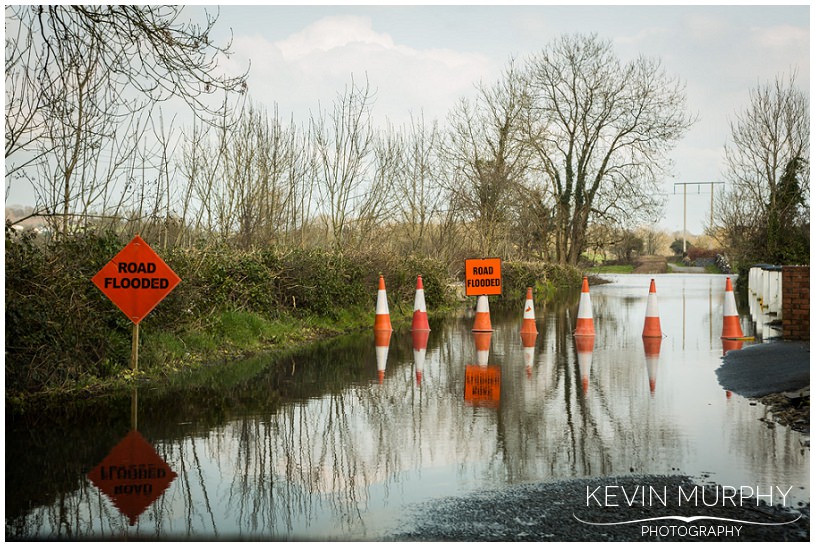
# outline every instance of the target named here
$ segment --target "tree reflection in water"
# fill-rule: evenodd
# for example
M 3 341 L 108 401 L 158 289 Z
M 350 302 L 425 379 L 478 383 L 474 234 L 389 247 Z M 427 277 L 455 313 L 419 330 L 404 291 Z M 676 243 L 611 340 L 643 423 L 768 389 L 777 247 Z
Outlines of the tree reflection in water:
M 83 477 L 128 430 L 127 401 L 110 401 L 110 405 L 40 421 L 28 417 L 7 430 L 7 538 L 66 539 L 376 539 L 411 503 L 515 483 L 637 473 L 712 472 L 732 484 L 773 481 L 783 484 L 808 484 L 808 453 L 798 450 L 800 435 L 782 428 L 768 429 L 756 422 L 762 411 L 735 396 L 728 400 L 714 379 L 722 348 L 716 332 L 716 296 L 705 286 L 695 288 L 679 277 L 658 282 L 664 337 L 657 364 L 659 380 L 652 391 L 641 333 L 648 284 L 591 288 L 597 334 L 585 392 L 583 387 L 573 332 L 577 302 L 539 304 L 533 363 L 525 363 L 520 337 L 521 308 L 494 306 L 488 365 L 500 369 L 500 402 L 493 408 L 465 402 L 466 368 L 478 360 L 469 317 L 432 323 L 420 384 L 417 380 L 411 333 L 394 331 L 383 381 L 379 383 L 373 333 L 366 333 L 323 344 L 301 355 L 287 357 L 286 366 L 270 366 L 261 359 L 211 369 L 211 380 L 193 382 L 169 391 L 143 390 L 138 428 L 179 476 L 133 526 Z

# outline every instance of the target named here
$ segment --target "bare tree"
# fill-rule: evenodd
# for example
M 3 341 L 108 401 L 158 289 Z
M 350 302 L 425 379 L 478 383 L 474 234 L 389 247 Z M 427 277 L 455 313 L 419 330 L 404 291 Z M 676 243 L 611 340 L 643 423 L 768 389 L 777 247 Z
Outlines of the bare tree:
M 373 94 L 367 81 L 358 87 L 352 77 L 351 85 L 336 98 L 328 120 L 320 108 L 317 115 L 311 117 L 311 133 L 317 161 L 317 178 L 322 207 L 326 217 L 328 235 L 336 248 L 341 249 L 346 239 L 346 230 L 367 188 L 370 155 L 374 145 L 374 133 L 371 123 L 370 114 L 373 98 Z
M 213 220 L 214 216 L 214 195 L 215 185 L 220 173 L 220 164 L 223 160 L 222 155 L 217 153 L 222 149 L 210 145 L 211 133 L 215 132 L 210 126 L 199 123 L 193 123 L 192 127 L 188 129 L 183 142 L 180 163 L 180 172 L 184 181 L 180 216 L 190 226 L 190 236 L 194 233 L 211 233 L 215 229 Z M 176 244 L 182 243 L 182 233 L 178 234 Z
M 185 101 L 199 118 L 207 119 L 227 103 L 210 101 L 215 91 L 242 92 L 246 91 L 245 76 L 226 77 L 218 67 L 218 57 L 229 49 L 214 45 L 208 37 L 217 19 L 207 14 L 204 26 L 180 22 L 181 6 L 100 6 L 48 5 L 6 7 L 6 99 L 6 175 L 17 174 L 30 181 L 50 172 L 50 187 L 39 183 L 40 208 L 48 214 L 62 213 L 61 230 L 67 230 L 70 216 L 93 204 L 92 195 L 110 194 L 110 180 L 94 179 L 88 165 L 96 165 L 102 150 L 117 150 L 116 161 L 125 162 L 136 150 L 121 127 L 143 127 L 136 121 L 160 102 L 175 99 Z M 123 141 L 131 144 L 129 151 L 122 148 Z M 138 177 L 128 176 L 128 183 L 136 182 Z M 108 176 L 117 170 L 105 169 Z M 143 189 L 136 194 L 147 195 Z
M 246 248 L 260 244 L 266 244 L 284 239 L 280 233 L 285 227 L 290 216 L 289 208 L 294 206 L 295 194 L 298 186 L 290 181 L 288 177 L 304 175 L 297 168 L 297 156 L 306 152 L 296 149 L 297 131 L 295 125 L 284 126 L 279 117 L 276 104 L 271 116 L 262 108 L 250 104 L 243 112 L 230 138 L 230 144 L 226 149 L 225 177 L 229 194 L 235 196 L 238 244 Z
M 36 175 L 31 176 L 41 204 L 48 215 L 61 215 L 61 221 L 52 226 L 62 233 L 68 233 L 74 212 L 79 216 L 103 191 L 94 175 L 103 151 L 111 154 L 111 144 L 117 136 L 122 137 L 118 130 L 132 115 L 117 115 L 115 105 L 117 98 L 106 84 L 105 67 L 98 62 L 98 50 L 91 45 L 86 57 L 71 49 L 76 45 L 66 40 L 55 45 L 56 55 L 74 60 L 58 78 L 61 93 L 50 97 L 40 113 L 44 118 L 39 137 L 32 144 L 35 155 L 42 159 L 35 163 Z M 111 166 L 127 161 L 127 157 L 135 153 L 135 148 L 125 150 L 117 149 L 117 157 L 109 157 Z
M 48 118 L 42 112 L 48 106 L 46 99 L 50 98 L 40 92 L 39 76 L 37 69 L 39 53 L 35 46 L 32 32 L 22 24 L 9 24 L 7 18 L 5 44 L 6 57 L 5 70 L 6 77 L 5 94 L 5 150 L 7 187 L 10 182 L 10 178 L 19 170 L 39 160 L 50 149 L 41 147 L 35 150 L 34 145 L 45 132 L 45 123 Z M 6 6 L 6 14 L 13 13 L 13 8 Z M 9 159 L 22 157 L 18 162 Z
M 800 231 L 808 227 L 810 122 L 809 101 L 808 95 L 796 86 L 796 77 L 793 73 L 786 82 L 779 78 L 773 83 L 760 86 L 750 92 L 750 103 L 731 123 L 732 142 L 726 145 L 727 177 L 729 189 L 718 201 L 718 217 L 730 244 L 738 249 L 742 257 L 758 260 L 781 261 L 791 257 L 792 246 L 800 247 L 808 259 L 808 243 L 803 242 Z
M 25 62 L 18 65 L 37 77 L 37 91 L 45 100 L 35 104 L 47 104 L 47 100 L 62 93 L 64 88 L 59 76 L 91 53 L 111 88 L 120 92 L 121 105 L 136 109 L 177 97 L 186 101 L 195 113 L 203 117 L 214 113 L 209 97 L 216 91 L 244 92 L 246 88 L 245 74 L 235 77 L 224 76 L 219 68 L 218 56 L 229 53 L 229 44 L 222 47 L 211 42 L 210 37 L 218 16 L 205 12 L 206 21 L 204 25 L 180 22 L 183 6 L 159 5 L 140 6 L 112 5 L 105 6 L 48 5 L 44 6 L 16 6 L 7 8 L 7 27 L 14 29 L 16 38 L 12 43 L 7 39 L 6 46 L 15 52 L 12 58 L 24 56 Z
M 531 185 L 524 190 L 524 194 L 517 204 L 518 215 L 513 221 L 513 227 L 514 241 L 519 258 L 525 260 L 537 259 L 548 262 L 553 260 L 554 240 L 553 236 L 555 226 L 551 214 L 553 209 L 551 196 L 545 186 Z
M 354 209 L 354 239 L 353 243 L 356 248 L 381 248 L 381 241 L 374 237 L 379 229 L 380 233 L 395 217 L 396 206 L 393 200 L 393 190 L 395 181 L 404 169 L 403 158 L 403 140 L 401 135 L 389 127 L 375 133 L 370 170 L 371 176 L 364 193 L 356 202 Z
M 556 255 L 559 262 L 577 264 L 586 243 L 586 230 L 592 215 L 601 215 L 634 221 L 633 215 L 639 213 L 653 214 L 655 204 L 649 196 L 655 194 L 655 185 L 668 162 L 666 154 L 694 121 L 685 114 L 685 93 L 678 80 L 667 75 L 659 61 L 641 57 L 624 64 L 613 53 L 610 42 L 591 36 L 574 35 L 561 37 L 529 60 L 529 83 L 533 98 L 530 104 L 528 123 L 529 141 L 536 151 L 554 200 L 556 229 Z
M 647 255 L 655 255 L 659 254 L 661 250 L 668 248 L 668 237 L 665 232 L 657 230 L 657 229 L 651 226 L 649 227 L 642 227 L 638 232 L 638 236 L 643 240 L 644 246 L 644 253 Z
M 295 153 L 292 161 L 289 165 L 287 178 L 289 185 L 288 193 L 289 197 L 288 203 L 285 236 L 288 242 L 303 247 L 312 221 L 312 207 L 314 203 L 314 192 L 316 177 L 316 155 L 314 149 L 310 147 L 311 136 L 306 129 L 294 133 L 292 146 Z
M 439 210 L 443 205 L 441 188 L 439 183 L 441 166 L 439 157 L 440 137 L 437 123 L 427 124 L 421 114 L 418 118 L 411 117 L 411 122 L 404 137 L 401 167 L 395 175 L 395 194 L 399 219 L 402 225 L 408 244 L 408 251 L 414 253 L 427 253 L 430 249 L 429 231 L 433 222 L 437 222 Z
M 513 210 L 513 205 L 530 164 L 530 152 L 521 135 L 521 120 L 526 104 L 527 97 L 524 84 L 512 61 L 500 80 L 490 87 L 483 84 L 478 86 L 478 93 L 474 101 L 461 100 L 450 115 L 450 131 L 445 144 L 445 159 L 448 168 L 456 173 L 448 188 L 452 195 L 454 206 L 460 208 L 468 222 L 472 223 L 478 236 L 478 250 L 486 256 L 498 252 Z

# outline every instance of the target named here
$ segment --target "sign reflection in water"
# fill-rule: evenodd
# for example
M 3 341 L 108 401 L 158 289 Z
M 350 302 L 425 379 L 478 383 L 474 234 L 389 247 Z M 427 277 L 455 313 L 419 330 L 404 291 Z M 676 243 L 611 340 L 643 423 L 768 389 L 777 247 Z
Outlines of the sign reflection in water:
M 131 430 L 108 454 L 101 462 L 88 473 L 87 477 L 113 504 L 128 519 L 130 526 L 135 525 L 140 515 L 161 496 L 177 476 L 151 445 L 138 431 L 138 389 L 133 389 L 131 399 Z
M 473 336 L 476 348 L 476 364 L 466 364 L 465 369 L 465 379 L 464 400 L 471 405 L 497 408 L 500 402 L 501 388 L 501 366 L 489 364 L 489 349 L 492 336 L 492 332 L 474 332 Z
M 130 526 L 135 524 L 141 514 L 162 495 L 177 475 L 156 452 L 154 447 L 134 428 L 116 445 L 101 463 L 88 473 L 89 480 L 102 491 L 123 514 L 128 517 Z
M 98 443 L 98 455 L 80 466 L 73 461 L 75 450 L 63 450 L 58 457 L 40 447 L 45 431 L 7 433 L 7 446 L 23 446 L 40 457 L 6 459 L 15 495 L 26 498 L 7 514 L 7 538 L 100 539 L 111 535 L 161 539 L 378 539 L 416 502 L 515 483 L 631 474 L 688 474 L 724 484 L 795 485 L 793 502 L 809 500 L 809 450 L 801 448 L 802 435 L 782 427 L 768 428 L 759 421 L 764 409 L 734 394 L 729 399 L 714 376 L 724 349 L 719 337 L 722 320 L 721 276 L 675 274 L 658 277 L 662 337 L 658 365 L 649 364 L 642 333 L 649 276 L 614 277 L 614 283 L 591 287 L 596 335 L 586 392 L 573 333 L 578 299 L 539 305 L 534 360 L 525 363 L 518 306 L 493 310 L 488 362 L 500 365 L 500 397 L 495 407 L 472 406 L 464 398 L 468 367 L 478 353 L 471 316 L 433 324 L 422 359 L 420 384 L 416 345 L 410 332 L 394 331 L 389 346 L 386 381 L 376 381 L 377 350 L 368 332 L 326 344 L 295 358 L 285 368 L 256 366 L 244 379 L 225 382 L 222 388 L 144 394 L 140 426 L 178 477 L 132 528 L 116 528 L 86 480 L 77 487 L 68 481 L 56 496 L 53 483 L 34 493 L 25 477 L 39 476 L 51 469 L 85 468 L 78 477 L 97 464 L 115 440 L 75 434 L 79 419 L 54 429 L 54 438 L 82 438 L 83 443 Z M 278 400 L 270 395 L 286 385 Z

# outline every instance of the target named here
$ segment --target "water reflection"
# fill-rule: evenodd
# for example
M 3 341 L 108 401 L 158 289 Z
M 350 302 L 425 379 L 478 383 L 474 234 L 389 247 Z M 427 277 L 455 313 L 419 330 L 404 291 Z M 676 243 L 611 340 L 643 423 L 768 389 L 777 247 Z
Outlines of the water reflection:
M 134 429 L 129 432 L 111 451 L 100 464 L 88 473 L 88 479 L 107 496 L 123 515 L 127 517 L 131 526 L 135 524 L 141 514 L 161 496 L 177 475 L 156 452 L 152 445 Z
M 424 371 L 424 364 L 426 356 L 427 346 L 430 334 L 429 330 L 413 330 L 411 334 L 413 349 L 415 373 L 417 386 L 421 385 L 421 383 Z
M 595 337 L 593 336 L 575 336 L 575 346 L 582 389 L 584 393 L 588 393 L 589 381 Z
M 131 527 L 135 524 L 141 514 L 160 497 L 173 481 L 177 475 L 158 454 L 155 449 L 138 431 L 138 390 L 132 390 L 131 408 L 132 429 L 107 455 L 87 476 L 91 483 L 99 489 L 128 520 Z
M 667 276 L 659 278 L 662 337 L 654 349 L 641 337 L 649 278 L 630 276 L 591 289 L 596 333 L 589 351 L 579 347 L 573 331 L 578 299 L 541 304 L 535 322 L 538 334 L 529 345 L 519 334 L 523 320 L 519 303 L 493 308 L 487 342 L 472 330 L 473 316 L 434 322 L 429 336 L 398 330 L 382 345 L 367 332 L 326 343 L 273 368 L 261 359 L 212 369 L 210 381 L 170 391 L 144 390 L 141 396 L 138 429 L 178 476 L 130 527 L 86 476 L 134 426 L 126 399 L 75 409 L 59 417 L 25 416 L 7 422 L 7 539 L 311 539 L 378 539 L 410 503 L 513 483 L 632 473 L 703 473 L 724 484 L 808 485 L 809 450 L 802 451 L 800 434 L 780 427 L 769 429 L 758 422 L 763 410 L 736 395 L 727 398 L 714 376 L 724 350 L 717 327 L 722 322 L 718 276 Z M 470 404 L 476 395 L 491 404 Z M 808 501 L 808 487 L 797 494 Z
M 492 332 L 474 332 L 473 336 L 476 349 L 476 364 L 465 364 L 465 380 L 464 399 L 469 405 L 498 408 L 500 402 L 501 388 L 501 367 L 495 364 L 489 365 L 489 354 Z
M 643 343 L 648 381 L 651 394 L 655 394 L 658 369 L 659 365 L 659 357 L 662 341 L 662 337 L 643 337 Z
M 383 383 L 387 366 L 387 361 L 392 331 L 390 330 L 377 330 L 374 334 L 376 351 L 377 373 L 377 377 L 380 384 Z

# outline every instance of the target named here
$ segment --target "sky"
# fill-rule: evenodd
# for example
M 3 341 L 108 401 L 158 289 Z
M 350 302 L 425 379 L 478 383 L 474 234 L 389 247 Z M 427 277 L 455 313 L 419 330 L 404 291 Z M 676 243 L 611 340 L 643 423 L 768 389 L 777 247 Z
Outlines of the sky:
M 561 6 L 551 5 L 411 5 L 389 6 L 363 5 L 282 5 L 204 6 L 210 11 L 220 10 L 213 40 L 222 44 L 231 34 L 233 54 L 223 68 L 238 73 L 250 67 L 248 82 L 250 99 L 270 110 L 276 105 L 282 119 L 306 120 L 310 111 L 325 108 L 352 82 L 367 79 L 378 95 L 372 111 L 375 123 L 405 124 L 412 115 L 442 121 L 461 97 L 472 97 L 477 82 L 494 83 L 511 57 L 521 60 L 539 51 L 563 33 L 595 34 L 612 42 L 615 53 L 624 61 L 640 55 L 659 58 L 667 72 L 685 82 L 688 111 L 700 118 L 670 155 L 674 165 L 670 177 L 661 182 L 667 199 L 666 216 L 659 226 L 675 232 L 684 228 L 683 187 L 674 183 L 724 181 L 724 146 L 730 135 L 729 123 L 749 104 L 749 91 L 797 71 L 797 85 L 809 94 L 810 64 L 810 9 L 808 4 L 777 6 L 747 5 L 718 6 L 594 5 Z M 687 186 L 687 226 L 690 233 L 701 233 L 710 216 L 710 186 Z M 201 6 L 188 6 L 184 13 L 191 18 L 200 15 Z

